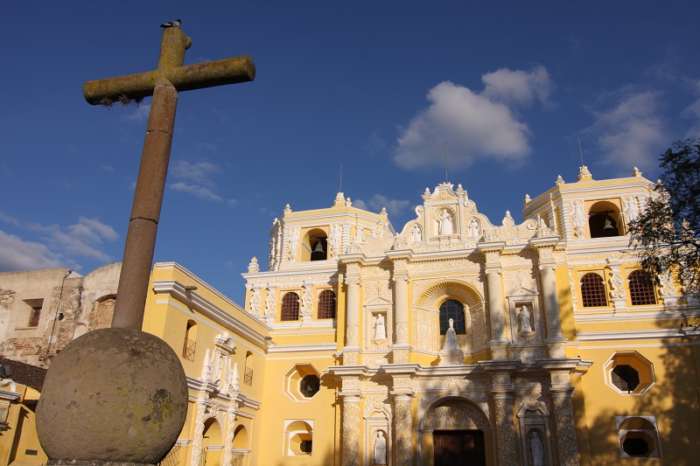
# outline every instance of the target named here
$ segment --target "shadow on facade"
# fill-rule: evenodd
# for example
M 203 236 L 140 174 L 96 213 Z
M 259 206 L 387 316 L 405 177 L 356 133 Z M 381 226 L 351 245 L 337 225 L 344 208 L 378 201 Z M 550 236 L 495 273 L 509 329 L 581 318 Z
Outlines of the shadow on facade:
M 696 336 L 687 336 L 662 341 L 663 354 L 660 356 L 661 364 L 657 362 L 654 369 L 656 382 L 649 390 L 635 398 L 630 409 L 606 410 L 600 413 L 586 426 L 585 416 L 577 416 L 580 437 L 579 441 L 583 466 L 610 466 L 622 464 L 659 464 L 679 466 L 699 465 L 700 452 L 695 451 L 697 440 L 700 436 L 700 349 L 698 345 L 700 339 Z M 616 419 L 621 416 L 651 416 L 655 417 L 658 434 L 660 459 L 635 458 L 621 458 L 621 438 Z M 582 392 L 576 401 L 578 411 L 583 414 L 585 397 Z M 658 321 L 657 326 L 661 328 L 668 328 L 667 321 Z

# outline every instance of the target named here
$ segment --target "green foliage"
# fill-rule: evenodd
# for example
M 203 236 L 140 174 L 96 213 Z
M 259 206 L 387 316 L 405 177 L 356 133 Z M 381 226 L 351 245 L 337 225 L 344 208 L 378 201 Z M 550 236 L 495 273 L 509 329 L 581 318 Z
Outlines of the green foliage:
M 644 269 L 657 276 L 669 271 L 677 273 L 687 294 L 700 294 L 700 139 L 677 142 L 660 157 L 660 166 L 664 171 L 654 190 L 654 194 L 637 220 L 629 225 L 632 243 L 639 251 Z

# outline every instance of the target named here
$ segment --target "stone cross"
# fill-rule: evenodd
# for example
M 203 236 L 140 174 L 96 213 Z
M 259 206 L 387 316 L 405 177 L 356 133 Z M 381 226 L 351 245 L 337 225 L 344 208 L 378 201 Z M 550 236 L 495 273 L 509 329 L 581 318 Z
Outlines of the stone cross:
M 117 101 L 124 103 L 139 101 L 149 95 L 153 95 L 129 223 L 112 327 L 141 329 L 159 218 L 169 161 L 178 92 L 221 85 L 252 81 L 255 76 L 255 67 L 250 57 L 243 56 L 189 65 L 183 65 L 185 52 L 191 45 L 192 41 L 177 24 L 163 29 L 158 67 L 154 70 L 129 75 L 85 82 L 83 86 L 84 98 L 92 105 L 109 105 Z

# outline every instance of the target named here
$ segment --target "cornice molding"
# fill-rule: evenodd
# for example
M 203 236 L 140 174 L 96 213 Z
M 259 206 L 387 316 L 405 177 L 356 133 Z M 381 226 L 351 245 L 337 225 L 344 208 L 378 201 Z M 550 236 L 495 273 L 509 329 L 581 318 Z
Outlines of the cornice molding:
M 207 317 L 217 322 L 229 330 L 244 336 L 257 346 L 263 349 L 267 349 L 267 337 L 244 323 L 238 320 L 230 314 L 196 293 L 196 291 L 189 291 L 180 283 L 176 281 L 157 281 L 153 283 L 153 291 L 157 294 L 162 294 L 166 293 L 180 301 L 196 309 Z M 247 314 L 247 316 L 267 328 L 267 325 L 252 314 Z

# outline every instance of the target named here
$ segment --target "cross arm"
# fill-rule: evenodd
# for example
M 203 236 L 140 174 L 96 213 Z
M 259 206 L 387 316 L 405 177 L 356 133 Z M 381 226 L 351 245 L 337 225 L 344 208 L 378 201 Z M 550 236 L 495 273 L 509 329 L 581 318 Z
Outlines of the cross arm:
M 139 100 L 152 94 L 156 83 L 161 78 L 167 79 L 178 91 L 191 90 L 222 85 L 246 82 L 254 80 L 255 76 L 255 66 L 251 58 L 247 56 L 241 56 L 207 62 L 170 68 L 162 71 L 158 70 L 105 79 L 84 82 L 83 89 L 84 96 L 87 102 L 93 105 L 108 104 L 125 99 L 130 100 Z

